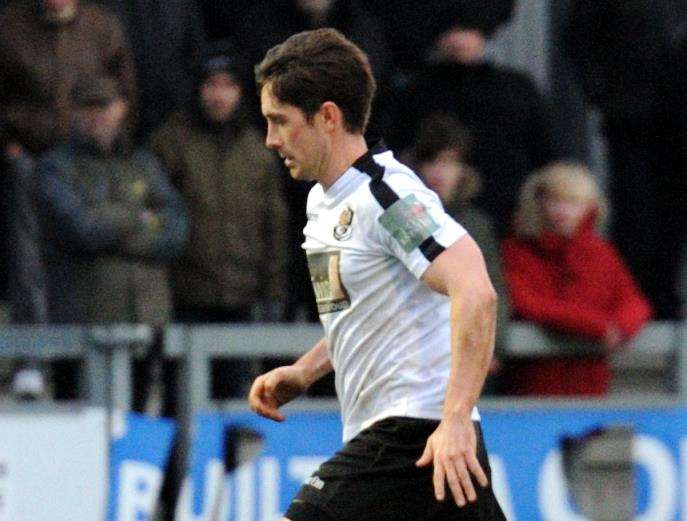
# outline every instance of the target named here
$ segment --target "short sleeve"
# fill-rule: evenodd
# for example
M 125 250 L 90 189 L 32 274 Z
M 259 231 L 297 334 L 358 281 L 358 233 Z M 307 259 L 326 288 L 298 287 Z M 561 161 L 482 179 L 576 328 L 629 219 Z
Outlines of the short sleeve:
M 404 172 L 386 173 L 382 179 L 371 183 L 370 190 L 381 206 L 375 217 L 374 227 L 376 232 L 376 238 L 386 253 L 399 259 L 418 280 L 434 259 L 457 240 L 467 233 L 464 228 L 446 213 L 437 195 L 429 189 L 410 171 Z

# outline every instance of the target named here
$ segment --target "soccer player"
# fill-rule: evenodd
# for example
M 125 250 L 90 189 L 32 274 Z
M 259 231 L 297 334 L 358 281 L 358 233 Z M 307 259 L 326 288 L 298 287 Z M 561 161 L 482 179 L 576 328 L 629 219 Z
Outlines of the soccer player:
M 317 181 L 309 195 L 304 243 L 325 337 L 292 365 L 274 369 L 256 379 L 248 396 L 252 410 L 277 422 L 285 419 L 278 408 L 303 392 L 316 380 L 333 370 L 342 411 L 344 447 L 313 474 L 290 505 L 285 517 L 292 521 L 505 520 L 489 483 L 490 472 L 475 406 L 491 359 L 494 340 L 496 298 L 479 249 L 464 229 L 445 213 L 437 196 L 380 144 L 369 150 L 363 136 L 376 86 L 365 53 L 332 28 L 300 32 L 269 51 L 256 69 L 262 110 L 268 124 L 266 145 L 280 154 L 294 179 Z

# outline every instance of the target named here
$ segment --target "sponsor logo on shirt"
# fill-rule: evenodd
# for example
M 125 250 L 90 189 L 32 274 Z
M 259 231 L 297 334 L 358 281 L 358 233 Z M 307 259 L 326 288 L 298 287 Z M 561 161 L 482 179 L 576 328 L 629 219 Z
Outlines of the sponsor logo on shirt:
M 341 251 L 326 251 L 322 252 L 308 253 L 307 259 L 319 314 L 325 314 L 340 311 L 350 307 L 350 299 L 348 293 L 341 280 L 340 273 L 340 265 Z

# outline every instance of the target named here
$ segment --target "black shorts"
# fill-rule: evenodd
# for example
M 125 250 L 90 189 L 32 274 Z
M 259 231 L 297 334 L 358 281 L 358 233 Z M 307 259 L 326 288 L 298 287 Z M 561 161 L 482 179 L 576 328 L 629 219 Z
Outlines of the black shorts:
M 348 442 L 344 447 L 318 469 L 301 488 L 291 504 L 285 516 L 292 521 L 474 521 L 506 521 L 492 490 L 490 469 L 479 423 L 475 423 L 478 443 L 477 450 L 478 459 L 490 481 L 489 487 L 483 488 L 474 480 L 478 500 L 460 509 L 455 503 L 448 487 L 445 501 L 439 502 L 435 499 L 432 479 L 433 471 L 431 466 L 417 468 L 415 463 L 423 453 L 427 439 L 438 426 L 438 421 L 398 417 L 393 417 L 379 421 Z

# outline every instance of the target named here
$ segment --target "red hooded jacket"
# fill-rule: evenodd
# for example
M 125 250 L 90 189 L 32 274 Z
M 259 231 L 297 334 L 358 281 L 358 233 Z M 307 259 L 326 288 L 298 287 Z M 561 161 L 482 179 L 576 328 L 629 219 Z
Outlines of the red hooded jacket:
M 536 239 L 529 240 L 513 237 L 507 238 L 502 247 L 505 275 L 513 310 L 517 317 L 551 329 L 602 343 L 610 324 L 617 324 L 624 341 L 637 333 L 650 317 L 651 309 L 616 250 L 594 230 L 595 219 L 593 215 L 583 222 L 574 236 L 568 239 L 546 232 Z M 512 375 L 513 392 L 520 394 L 605 394 L 611 376 L 605 357 L 594 358 L 553 358 L 531 360 L 521 363 L 515 362 L 518 374 Z

